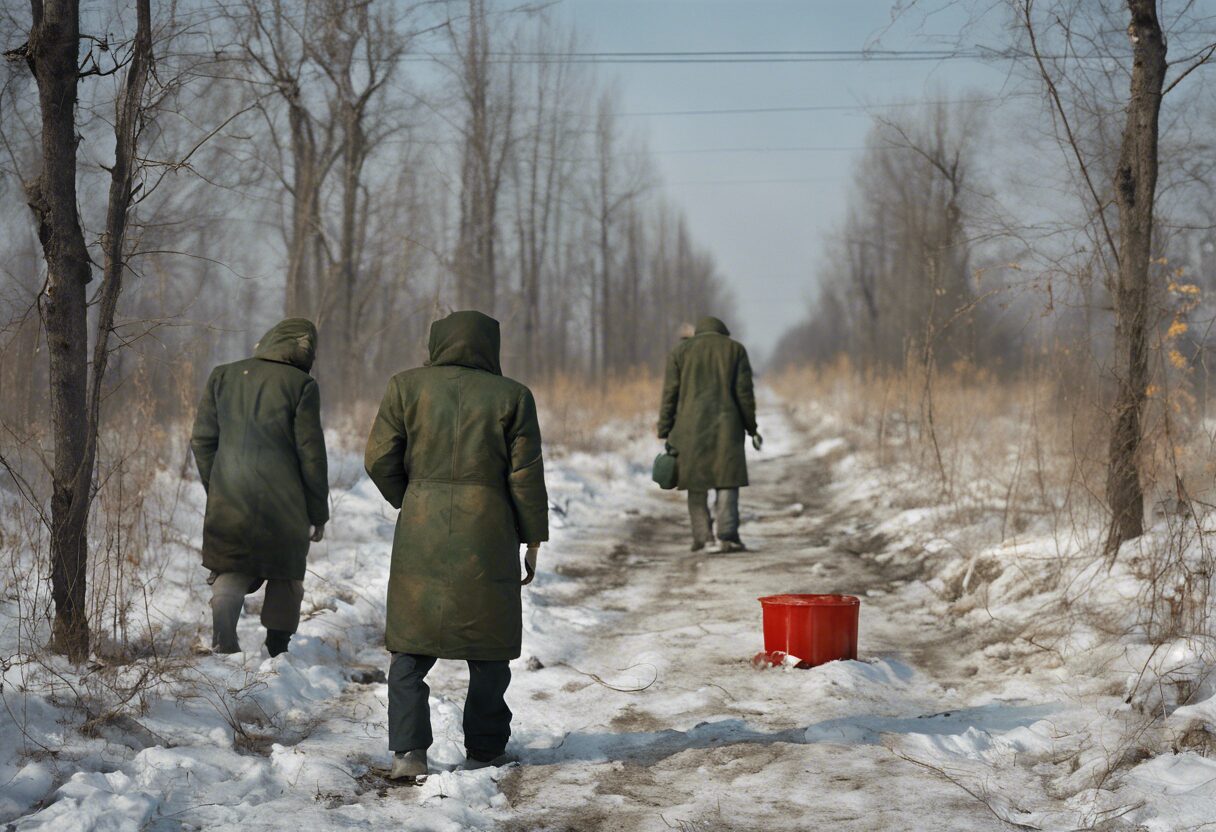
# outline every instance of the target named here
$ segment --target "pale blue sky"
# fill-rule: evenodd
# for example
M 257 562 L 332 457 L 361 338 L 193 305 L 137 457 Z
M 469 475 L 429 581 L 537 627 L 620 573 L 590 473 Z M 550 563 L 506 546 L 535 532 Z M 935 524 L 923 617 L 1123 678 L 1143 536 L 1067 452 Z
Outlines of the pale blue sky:
M 686 212 L 695 238 L 712 251 L 738 299 L 738 308 L 720 314 L 743 329 L 747 343 L 763 356 L 784 329 L 801 319 L 813 292 L 814 271 L 825 234 L 842 216 L 856 150 L 836 150 L 717 153 L 669 153 L 700 148 L 859 147 L 870 123 L 865 112 L 812 112 L 679 116 L 632 116 L 628 118 L 653 150 L 668 195 Z M 558 11 L 576 24 L 591 51 L 856 50 L 875 45 L 890 49 L 922 49 L 953 45 L 966 21 L 956 4 L 935 0 L 892 24 L 892 2 L 804 0 L 560 0 Z M 969 94 L 996 95 L 1007 81 L 1008 64 L 959 60 L 926 62 L 775 64 L 612 65 L 599 69 L 604 78 L 617 80 L 625 112 L 866 104 Z M 965 38 L 999 47 L 1000 33 L 988 29 Z M 945 6 L 944 11 L 926 16 L 923 11 Z

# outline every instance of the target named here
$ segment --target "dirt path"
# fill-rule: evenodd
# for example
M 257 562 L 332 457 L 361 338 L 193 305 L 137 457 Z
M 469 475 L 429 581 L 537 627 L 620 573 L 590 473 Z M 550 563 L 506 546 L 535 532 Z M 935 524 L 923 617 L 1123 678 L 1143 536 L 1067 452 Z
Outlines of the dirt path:
M 689 552 L 683 496 L 651 492 L 635 515 L 602 518 L 600 527 L 579 530 L 584 538 L 558 569 L 572 584 L 562 603 L 619 612 L 612 623 L 587 633 L 581 652 L 554 672 L 567 680 L 559 692 L 535 694 L 549 721 L 566 732 L 558 748 L 525 751 L 525 764 L 508 772 L 500 784 L 513 809 L 505 828 L 558 830 L 737 829 L 809 829 L 825 823 L 842 830 L 978 830 L 1007 828 L 981 803 L 939 775 L 903 758 L 890 738 L 901 733 L 959 733 L 987 718 L 981 713 L 960 721 L 954 711 L 967 703 L 954 689 L 976 689 L 967 669 L 949 660 L 957 637 L 923 615 L 890 609 L 889 594 L 910 576 L 897 563 L 882 567 L 860 553 L 882 544 L 868 536 L 865 512 L 839 504 L 833 495 L 830 460 L 814 436 L 800 435 L 751 462 L 752 486 L 742 491 L 743 536 L 751 551 L 728 555 Z M 835 664 L 809 671 L 754 669 L 748 660 L 761 647 L 758 596 L 783 591 L 845 592 L 863 596 L 861 662 Z M 579 725 L 580 705 L 602 712 L 606 700 L 616 706 L 609 724 Z M 614 686 L 645 689 L 622 693 L 570 672 L 595 672 Z M 780 413 L 769 412 L 767 422 L 782 421 Z
M 193 657 L 181 684 L 148 701 L 138 720 L 158 744 L 63 732 L 73 715 L 39 693 L 40 746 L 57 748 L 62 769 L 30 763 L 47 781 L 29 797 L 30 812 L 55 777 L 69 780 L 46 809 L 14 824 L 14 828 L 282 829 L 559 830 L 958 830 L 1008 829 L 978 796 L 988 791 L 1003 816 L 1020 819 L 1051 799 L 1044 770 L 1069 775 L 1077 756 L 1064 741 L 1060 758 L 1052 743 L 1068 729 L 1082 737 L 1086 710 L 1062 726 L 1057 719 L 1060 676 L 1049 671 L 1032 677 L 1016 651 L 979 649 L 1003 636 L 995 622 L 956 630 L 927 611 L 942 607 L 914 559 L 890 550 L 876 522 L 897 508 L 871 509 L 874 480 L 837 436 L 799 430 L 771 406 L 760 417 L 771 443 L 751 463 L 753 485 L 742 494 L 744 554 L 691 553 L 684 495 L 658 492 L 639 465 L 655 447 L 645 439 L 550 461 L 554 535 L 524 605 L 524 656 L 511 667 L 512 746 L 524 764 L 503 769 L 465 770 L 462 721 L 468 674 L 463 662 L 441 661 L 428 677 L 435 741 L 428 753 L 433 775 L 417 788 L 390 788 L 374 772 L 386 763 L 387 693 L 382 635 L 394 516 L 370 483 L 351 474 L 331 531 L 310 562 L 305 620 L 290 653 L 270 661 L 261 652 Z M 806 670 L 754 668 L 749 660 L 762 648 L 758 595 L 803 591 L 862 595 L 860 659 Z M 206 590 L 200 573 L 182 571 L 182 582 L 164 586 L 160 605 L 184 611 L 173 627 L 196 627 Z M 197 487 L 183 528 L 183 540 L 198 533 L 203 494 Z M 253 609 L 242 621 L 242 643 L 256 646 L 263 635 Z M 1085 827 L 1039 811 L 1039 829 Z M 346 453 L 331 470 L 359 471 L 359 456 Z M 918 761 L 935 760 L 970 791 Z

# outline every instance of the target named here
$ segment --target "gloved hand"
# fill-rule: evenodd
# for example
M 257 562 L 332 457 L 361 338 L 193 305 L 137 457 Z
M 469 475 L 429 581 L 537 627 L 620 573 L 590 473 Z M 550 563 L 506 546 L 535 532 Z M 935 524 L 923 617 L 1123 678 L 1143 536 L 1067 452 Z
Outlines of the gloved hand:
M 310 538 L 312 542 L 321 542 L 324 536 L 325 523 L 317 526 L 310 526 L 310 531 L 311 533 Z
M 524 562 L 526 573 L 526 577 L 521 581 L 521 585 L 527 585 L 531 583 L 535 576 L 536 572 L 537 559 L 540 543 L 528 544 L 525 555 Z
M 752 444 L 754 449 L 758 451 L 761 450 L 762 445 L 763 441 L 762 437 L 758 431 L 752 434 Z

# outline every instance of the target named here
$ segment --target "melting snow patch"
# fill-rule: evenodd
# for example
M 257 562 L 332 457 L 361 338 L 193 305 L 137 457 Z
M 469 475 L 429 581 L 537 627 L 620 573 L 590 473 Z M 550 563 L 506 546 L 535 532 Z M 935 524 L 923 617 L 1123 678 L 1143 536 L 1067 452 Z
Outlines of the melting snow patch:
M 143 828 L 159 804 L 156 797 L 137 788 L 132 778 L 119 771 L 109 773 L 91 772 L 77 773 L 56 792 L 55 802 L 44 810 L 16 825 L 19 830 L 53 830 L 57 832 L 124 832 Z
M 811 458 L 821 458 L 847 448 L 847 441 L 841 437 L 837 437 L 819 441 L 810 450 L 808 454 Z
M 30 762 L 14 773 L 10 767 L 0 771 L 0 818 L 0 822 L 19 816 L 47 795 L 53 783 L 52 771 L 45 764 L 38 762 Z
M 453 798 L 468 807 L 478 809 L 498 809 L 507 807 L 507 800 L 498 789 L 497 782 L 503 771 L 497 768 L 485 768 L 474 771 L 459 771 L 443 772 L 429 776 L 420 789 L 424 801 Z
M 1148 804 L 1129 816 L 1130 821 L 1151 832 L 1172 832 L 1183 829 L 1200 829 L 1210 825 L 1216 814 L 1216 761 L 1190 752 L 1180 754 L 1157 756 L 1137 766 L 1126 778 L 1125 799 L 1139 802 L 1148 799 Z

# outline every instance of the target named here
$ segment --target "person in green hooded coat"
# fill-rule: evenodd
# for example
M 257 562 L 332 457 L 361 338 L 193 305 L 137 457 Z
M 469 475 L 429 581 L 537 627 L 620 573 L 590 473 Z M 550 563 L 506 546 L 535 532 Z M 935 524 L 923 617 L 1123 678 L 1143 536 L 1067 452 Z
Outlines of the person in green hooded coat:
M 365 466 L 368 475 L 398 515 L 393 542 L 387 600 L 386 647 L 392 654 L 389 678 L 389 738 L 395 779 L 415 778 L 427 774 L 426 751 L 432 742 L 426 675 L 438 658 L 468 662 L 470 678 L 463 723 L 468 768 L 504 763 L 512 713 L 503 698 L 511 677 L 508 662 L 521 653 L 521 586 L 534 576 L 537 550 L 548 537 L 548 501 L 544 478 L 540 429 L 534 399 L 528 387 L 501 375 L 499 322 L 479 312 L 462 310 L 432 324 L 426 365 L 397 374 L 389 382 L 366 445 Z M 520 582 L 520 544 L 526 544 L 526 578 Z
M 664 440 L 677 460 L 677 489 L 687 491 L 693 538 L 692 551 L 702 550 L 715 536 L 708 504 L 708 491 L 715 490 L 715 510 L 720 551 L 737 551 L 745 548 L 739 536 L 738 488 L 748 485 L 744 438 L 748 433 L 757 451 L 762 441 L 757 427 L 752 372 L 746 348 L 729 337 L 729 330 L 719 318 L 705 317 L 699 321 L 692 336 L 682 340 L 669 356 L 666 366 L 658 423 L 658 437 Z
M 271 656 L 284 652 L 298 625 L 310 541 L 319 542 L 329 516 L 326 448 L 320 420 L 319 389 L 310 374 L 317 348 L 317 330 L 310 320 L 290 317 L 275 325 L 258 341 L 252 358 L 216 367 L 210 375 L 196 415 L 191 444 L 207 500 L 203 531 L 203 566 L 211 571 L 214 651 L 232 654 L 240 650 L 236 629 L 245 596 L 266 584 L 261 620 L 267 631 L 266 645 Z

